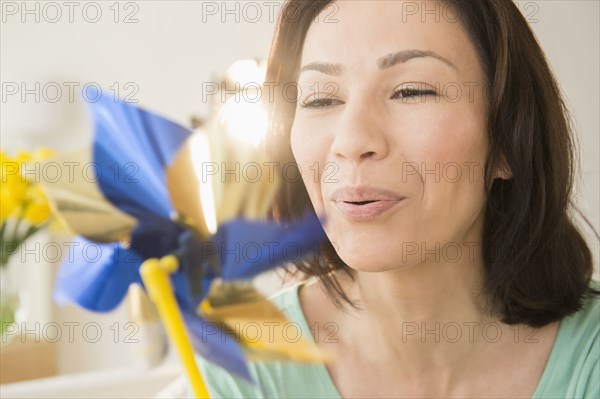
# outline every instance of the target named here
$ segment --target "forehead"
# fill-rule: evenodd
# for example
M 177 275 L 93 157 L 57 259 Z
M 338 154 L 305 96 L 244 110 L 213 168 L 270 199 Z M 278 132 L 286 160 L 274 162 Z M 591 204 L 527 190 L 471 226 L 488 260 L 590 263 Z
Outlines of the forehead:
M 376 69 L 377 59 L 392 52 L 415 49 L 434 52 L 451 61 L 462 73 L 476 73 L 479 66 L 475 49 L 449 2 L 435 0 L 429 1 L 367 0 L 342 0 L 331 4 L 321 12 L 309 27 L 302 52 L 302 65 L 312 62 L 327 62 L 343 64 L 344 69 Z

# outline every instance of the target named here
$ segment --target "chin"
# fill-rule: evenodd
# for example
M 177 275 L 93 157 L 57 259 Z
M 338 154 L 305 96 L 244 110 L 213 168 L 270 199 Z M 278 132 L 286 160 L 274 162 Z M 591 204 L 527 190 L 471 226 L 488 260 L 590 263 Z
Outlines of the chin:
M 400 252 L 401 247 L 388 239 L 387 242 L 378 242 L 363 241 L 357 245 L 350 242 L 339 242 L 339 244 L 332 241 L 334 247 L 338 255 L 343 262 L 351 268 L 360 272 L 381 272 L 396 269 L 402 266 L 402 260 L 403 256 Z
M 407 237 L 414 237 L 414 234 L 406 234 L 406 229 L 411 230 L 407 225 L 395 226 L 391 223 L 384 224 L 362 223 L 351 223 L 332 216 L 324 227 L 326 234 L 340 257 L 348 266 L 359 269 L 364 268 L 381 267 L 385 265 L 400 263 L 402 258 L 402 242 L 407 241 Z

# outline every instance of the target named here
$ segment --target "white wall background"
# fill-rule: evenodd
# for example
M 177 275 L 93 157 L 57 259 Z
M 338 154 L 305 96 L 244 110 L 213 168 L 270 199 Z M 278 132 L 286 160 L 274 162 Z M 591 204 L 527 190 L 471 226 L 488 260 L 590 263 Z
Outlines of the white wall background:
M 133 96 L 142 104 L 186 125 L 191 115 L 205 113 L 208 107 L 202 100 L 202 83 L 211 81 L 237 59 L 267 56 L 279 2 L 240 2 L 166 1 L 97 1 L 97 8 L 87 2 L 77 2 L 70 23 L 69 8 L 62 2 L 2 2 L 0 77 L 3 85 L 0 115 L 1 147 L 10 151 L 38 146 L 47 146 L 60 150 L 75 149 L 88 143 L 91 132 L 84 108 L 77 96 L 85 84 L 96 83 L 104 87 L 104 95 L 112 95 L 108 87 L 119 87 L 121 96 L 137 91 Z M 577 192 L 577 204 L 598 230 L 600 226 L 599 172 L 600 46 L 599 1 L 518 1 L 537 35 L 561 84 L 575 119 L 581 150 L 581 177 Z M 109 342 L 104 345 L 68 346 L 63 351 L 62 370 L 66 373 L 129 363 L 129 353 Z M 51 89 L 36 102 L 35 95 L 8 95 L 6 88 L 15 83 L 30 89 L 48 84 L 63 86 L 62 98 L 55 103 L 47 101 L 57 95 Z M 61 320 L 96 320 L 78 310 L 66 309 L 54 316 Z M 106 333 L 114 320 L 125 320 L 122 308 L 119 314 L 108 317 L 103 323 Z M 70 100 L 64 81 L 77 83 L 75 100 Z M 590 241 L 598 261 L 598 240 L 591 235 Z M 100 8 L 102 15 L 97 23 L 87 22 L 95 18 L 95 9 Z M 127 15 L 139 21 L 135 23 L 123 23 Z M 63 15 L 53 24 L 58 9 Z M 46 274 L 33 272 L 30 279 Z M 24 15 L 23 7 L 35 11 Z M 234 13 L 223 14 L 224 7 Z M 118 7 L 117 22 L 113 21 Z

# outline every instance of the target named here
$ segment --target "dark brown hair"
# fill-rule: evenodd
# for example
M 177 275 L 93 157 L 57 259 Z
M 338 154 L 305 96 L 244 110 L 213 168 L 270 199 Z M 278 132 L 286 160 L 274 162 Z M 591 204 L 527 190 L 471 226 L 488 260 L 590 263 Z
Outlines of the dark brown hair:
M 593 270 L 591 253 L 582 235 L 572 220 L 571 211 L 577 209 L 570 200 L 576 164 L 575 145 L 567 108 L 544 54 L 527 22 L 511 0 L 450 1 L 474 45 L 488 82 L 488 115 L 489 153 L 485 169 L 486 181 L 492 181 L 493 165 L 505 164 L 513 174 L 509 180 L 496 179 L 488 188 L 482 247 L 485 271 L 484 293 L 495 312 L 508 324 L 522 323 L 538 328 L 580 310 L 584 300 L 600 293 L 589 286 Z M 294 117 L 296 102 L 295 87 L 305 36 L 313 19 L 330 4 L 331 0 L 288 0 L 282 8 L 270 54 L 266 80 L 277 87 L 287 86 L 288 90 L 275 90 L 276 98 L 269 104 L 271 125 L 267 143 L 269 151 L 283 164 L 294 162 L 290 142 L 290 132 Z M 353 305 L 331 271 L 340 269 L 352 276 L 352 271 L 337 255 L 329 242 L 316 257 L 295 262 L 295 268 L 308 276 L 317 276 L 322 282 L 330 298 L 337 306 L 342 307 L 342 300 Z M 303 182 L 284 179 L 272 210 L 272 216 L 280 220 L 289 220 L 313 209 Z M 581 215 L 590 227 L 589 221 Z

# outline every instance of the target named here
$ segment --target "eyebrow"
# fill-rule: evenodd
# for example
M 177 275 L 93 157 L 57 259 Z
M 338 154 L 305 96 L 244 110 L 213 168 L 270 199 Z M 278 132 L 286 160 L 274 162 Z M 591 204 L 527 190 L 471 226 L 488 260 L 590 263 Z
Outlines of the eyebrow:
M 322 62 L 312 62 L 305 65 L 300 69 L 299 73 L 306 71 L 311 70 L 319 72 L 330 75 L 336 76 L 340 75 L 342 69 L 340 64 L 334 64 Z
M 458 72 L 458 69 L 451 61 L 432 51 L 426 50 L 411 49 L 409 50 L 403 50 L 391 53 L 377 59 L 377 65 L 380 70 L 388 69 L 398 64 L 403 63 L 414 58 L 421 58 L 430 57 L 438 60 L 457 70 Z M 311 70 L 334 76 L 339 76 L 342 71 L 342 67 L 340 64 L 336 64 L 321 62 L 312 62 L 301 67 L 299 74 L 305 71 Z

